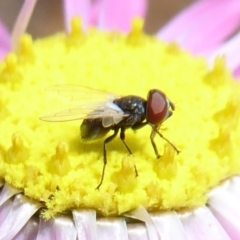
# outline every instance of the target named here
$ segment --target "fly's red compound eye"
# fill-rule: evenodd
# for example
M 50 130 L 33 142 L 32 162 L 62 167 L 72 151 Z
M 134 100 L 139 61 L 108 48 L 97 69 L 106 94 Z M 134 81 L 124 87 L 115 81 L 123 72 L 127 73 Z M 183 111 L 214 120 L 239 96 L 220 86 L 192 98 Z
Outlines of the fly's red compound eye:
M 154 90 L 150 90 L 148 94 L 146 110 L 146 117 L 147 121 L 151 124 L 156 125 L 160 124 L 169 115 L 169 109 L 168 111 L 169 106 L 169 102 L 164 93 L 156 89 L 152 89 Z

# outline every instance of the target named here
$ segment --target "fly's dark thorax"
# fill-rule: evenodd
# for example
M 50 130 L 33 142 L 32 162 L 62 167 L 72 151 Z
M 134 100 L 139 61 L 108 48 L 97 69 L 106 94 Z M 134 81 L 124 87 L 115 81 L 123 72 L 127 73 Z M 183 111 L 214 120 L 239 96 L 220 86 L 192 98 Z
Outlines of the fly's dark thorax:
M 119 122 L 116 124 L 109 125 L 109 127 L 104 127 L 103 124 L 103 118 L 90 118 L 84 119 L 80 127 L 81 136 L 81 140 L 84 142 L 91 142 L 102 138 L 112 129 L 124 127 L 125 128 L 131 127 L 137 123 L 143 122 L 145 120 L 146 116 L 146 102 L 143 98 L 135 96 L 127 96 L 117 99 L 116 99 L 112 102 L 115 104 L 122 110 L 124 114 L 129 114 L 129 116 L 125 117 Z
M 145 120 L 146 116 L 146 100 L 140 97 L 136 96 L 129 95 L 129 96 L 124 97 L 117 99 L 114 100 L 113 103 L 120 107 L 125 114 L 129 114 L 129 116 L 128 117 L 123 119 L 118 125 L 119 126 L 121 126 L 130 127 L 139 122 L 141 122 Z

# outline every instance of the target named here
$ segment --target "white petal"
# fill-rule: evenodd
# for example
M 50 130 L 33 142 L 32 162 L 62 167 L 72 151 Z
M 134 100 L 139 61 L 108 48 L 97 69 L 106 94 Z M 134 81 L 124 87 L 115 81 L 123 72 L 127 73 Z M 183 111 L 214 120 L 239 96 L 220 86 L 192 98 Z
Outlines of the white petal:
M 9 199 L 3 203 L 0 207 L 0 226 L 1 226 L 9 213 L 11 211 L 12 207 L 13 201 L 12 199 Z
M 128 227 L 128 236 L 129 240 L 149 240 L 148 235 L 147 229 L 145 225 L 146 224 L 140 223 L 131 223 L 127 225 Z
M 240 226 L 239 222 L 240 216 L 240 208 L 239 199 L 231 193 L 230 181 L 226 181 L 226 182 L 219 186 L 219 188 L 216 188 L 210 193 L 208 203 L 210 209 L 214 215 L 215 216 L 231 238 L 234 239 L 239 239 L 240 233 Z
M 97 239 L 104 240 L 128 240 L 128 236 L 126 223 L 124 219 L 125 218 L 102 218 L 97 221 Z
M 146 226 L 148 233 L 149 239 L 153 240 L 157 239 L 155 240 L 161 239 L 159 234 L 153 221 L 147 211 L 144 207 L 141 206 L 136 209 L 125 214 L 124 215 L 128 217 L 142 221 L 146 224 Z
M 161 240 L 185 240 L 186 238 L 186 236 L 184 228 L 182 223 L 179 218 L 178 214 L 174 211 L 165 211 L 167 212 L 163 212 L 151 214 L 152 218 L 157 229 L 161 237 Z
M 93 240 L 97 239 L 97 234 L 96 215 L 96 211 L 92 210 L 73 210 L 73 212 L 72 212 L 75 224 L 77 230 L 78 238 L 82 240 Z
M 0 239 L 8 240 L 13 238 L 22 228 L 29 220 L 32 216 L 41 206 L 38 202 L 32 201 L 28 198 L 20 194 L 18 194 L 17 196 L 16 194 L 14 201 L 12 205 L 12 208 L 8 215 L 3 223 L 0 228 Z
M 47 221 L 41 218 L 40 221 L 39 232 L 38 230 L 37 240 L 73 240 L 77 239 L 77 233 L 73 222 L 70 217 L 64 217 L 60 216 L 62 217 L 57 217 L 56 219 L 52 219 Z
M 181 219 L 184 226 L 187 237 L 187 239 L 200 240 L 230 240 L 230 238 L 217 220 L 208 208 L 204 206 L 188 212 L 181 214 Z
M 31 240 L 36 239 L 38 231 L 39 222 L 38 219 L 32 218 L 27 223 L 21 230 L 13 239 L 14 240 Z
M 227 188 L 228 192 L 229 192 L 239 200 L 240 200 L 240 176 L 235 176 L 231 178 L 231 179 L 227 181 L 225 181 L 229 183 L 229 184 Z
M 16 194 L 21 192 L 21 190 L 11 186 L 12 185 L 6 184 L 5 184 L 1 192 L 0 197 L 0 206 L 7 200 Z

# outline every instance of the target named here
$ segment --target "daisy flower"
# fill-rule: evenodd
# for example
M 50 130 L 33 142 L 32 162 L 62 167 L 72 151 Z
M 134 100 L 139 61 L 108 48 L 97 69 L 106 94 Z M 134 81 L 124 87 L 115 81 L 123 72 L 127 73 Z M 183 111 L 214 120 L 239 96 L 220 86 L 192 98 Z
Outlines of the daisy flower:
M 238 34 L 232 34 L 237 29 L 240 12 L 240 4 L 233 0 L 229 1 L 205 0 L 196 2 L 182 12 L 156 34 L 158 38 L 144 34 L 142 30 L 143 22 L 139 17 L 145 17 L 146 1 L 124 1 L 102 0 L 92 2 L 86 1 L 64 1 L 64 5 L 67 33 L 61 33 L 33 41 L 29 34 L 23 34 L 36 1 L 25 1 L 12 35 L 11 50 L 8 39 L 1 47 L 6 54 L 0 65 L 0 175 L 1 179 L 0 208 L 0 239 L 154 239 L 238 239 L 240 235 L 238 220 L 240 213 L 239 203 L 240 165 L 238 158 L 240 152 L 238 144 L 240 134 L 239 115 L 239 96 L 240 86 L 236 78 L 239 73 L 239 58 L 234 54 L 238 46 Z M 102 140 L 87 144 L 82 143 L 79 138 L 79 126 L 82 121 L 44 122 L 38 117 L 45 116 L 57 117 L 58 110 L 65 109 L 62 113 L 67 118 L 69 113 L 79 109 L 79 100 L 76 94 L 79 85 L 125 96 L 133 94 L 145 98 L 150 89 L 161 89 L 176 107 L 171 117 L 163 122 L 159 131 L 180 150 L 179 155 L 168 141 L 156 136 L 156 145 L 161 157 L 156 159 L 150 139 L 151 126 L 146 126 L 135 132 L 130 129 L 126 131 L 126 142 L 133 154 L 129 155 L 120 139 L 115 139 L 107 144 L 107 161 L 104 178 L 100 188 L 96 189 L 102 176 L 103 163 Z M 86 101 L 93 100 L 87 94 Z M 136 177 L 135 166 L 138 172 Z M 49 112 L 54 114 L 44 115 Z

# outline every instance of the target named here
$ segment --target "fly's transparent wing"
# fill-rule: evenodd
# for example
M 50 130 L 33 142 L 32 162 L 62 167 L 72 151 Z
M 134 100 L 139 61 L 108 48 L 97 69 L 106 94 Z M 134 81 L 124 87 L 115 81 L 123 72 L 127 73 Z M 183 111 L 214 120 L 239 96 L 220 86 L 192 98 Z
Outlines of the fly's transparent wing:
M 118 95 L 104 91 L 99 90 L 86 87 L 78 85 L 52 85 L 47 88 L 46 91 L 53 92 L 54 92 L 69 99 L 71 101 L 75 102 L 75 100 L 78 104 L 82 104 L 84 105 L 87 103 L 95 104 L 101 102 L 105 102 L 109 101 L 111 102 L 115 99 L 120 97 Z
M 115 104 L 113 102 L 114 99 L 119 98 L 119 96 L 109 93 L 93 89 L 75 85 L 53 85 L 46 90 L 55 92 L 62 96 L 68 97 L 72 102 L 72 100 L 77 101 L 77 105 L 64 110 L 59 111 L 42 116 L 40 119 L 45 121 L 56 122 L 70 121 L 74 120 L 85 119 L 92 119 L 101 118 L 104 127 L 109 127 L 113 125 L 118 124 L 123 118 L 129 116 L 126 114 Z
M 102 123 L 104 127 L 109 127 L 113 125 L 118 124 L 121 120 L 129 115 L 124 113 L 121 109 L 119 112 L 116 108 L 113 109 L 106 104 L 104 107 L 92 109 L 90 108 L 84 109 L 80 107 L 75 107 L 67 109 L 54 113 L 53 113 L 40 117 L 41 120 L 52 122 L 60 122 L 77 120 L 82 119 L 93 119 L 100 118 L 102 119 Z M 114 105 L 113 102 L 112 105 Z

